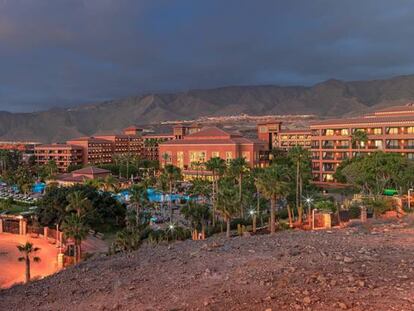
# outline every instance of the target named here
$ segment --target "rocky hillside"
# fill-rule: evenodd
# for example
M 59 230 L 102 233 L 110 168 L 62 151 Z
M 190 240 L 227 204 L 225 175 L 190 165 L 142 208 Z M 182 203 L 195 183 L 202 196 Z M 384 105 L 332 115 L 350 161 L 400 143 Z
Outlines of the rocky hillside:
M 234 238 L 229 241 L 217 237 L 203 241 L 188 241 L 156 247 L 148 245 L 131 254 L 94 258 L 51 277 L 34 282 L 26 286 L 20 285 L 0 292 L 0 310 L 37 310 L 172 310 L 316 310 L 320 311 L 351 310 L 369 311 L 414 310 L 414 230 L 412 219 L 396 222 L 380 222 L 375 224 L 355 225 L 346 229 L 314 232 L 290 231 L 279 232 L 274 236 L 266 235 Z
M 16 113 L 0 112 L 0 139 L 23 139 L 38 140 L 43 142 L 62 141 L 75 136 L 117 131 L 131 124 L 146 124 L 163 120 L 186 119 L 193 119 L 201 116 L 230 115 L 245 113 L 253 115 L 276 114 L 316 114 L 322 117 L 340 116 L 351 113 L 359 113 L 372 109 L 389 105 L 399 104 L 414 100 L 414 74 L 385 80 L 347 82 L 335 80 L 330 80 L 310 87 L 248 86 L 228 87 L 206 90 L 195 90 L 172 94 L 151 94 L 100 103 L 79 106 L 71 109 L 54 109 L 42 112 L 30 113 Z

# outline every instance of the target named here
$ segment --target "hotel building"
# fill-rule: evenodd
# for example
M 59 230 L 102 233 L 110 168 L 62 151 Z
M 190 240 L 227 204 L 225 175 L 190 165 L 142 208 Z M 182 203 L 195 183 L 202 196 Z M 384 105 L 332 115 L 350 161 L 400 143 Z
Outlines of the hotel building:
M 63 144 L 50 144 L 48 145 L 36 145 L 34 151 L 36 162 L 40 165 L 44 165 L 51 161 L 55 162 L 60 172 L 66 172 L 71 165 L 83 165 L 83 151 L 82 147 L 78 146 Z
M 142 154 L 143 158 L 147 159 L 148 160 L 155 161 L 159 160 L 160 153 L 159 152 L 159 145 L 165 142 L 170 141 L 175 139 L 175 135 L 167 134 L 149 134 L 143 136 L 143 149 Z
M 79 137 L 81 138 L 72 139 L 67 141 L 67 145 L 77 146 L 82 148 L 83 160 L 83 165 L 89 165 L 106 164 L 112 162 L 113 148 L 113 143 L 110 141 L 93 137 Z
M 333 175 L 339 164 L 344 160 L 353 157 L 359 153 L 371 153 L 377 151 L 382 151 L 392 153 L 398 153 L 403 155 L 410 159 L 414 159 L 414 104 L 409 104 L 404 106 L 392 107 L 375 112 L 371 114 L 360 117 L 326 120 L 312 123 L 310 127 L 312 136 L 311 148 L 313 181 L 318 184 L 322 185 L 335 183 Z M 352 143 L 352 134 L 356 131 L 364 131 L 368 137 L 367 143 L 362 143 L 360 147 Z
M 265 141 L 268 145 L 269 150 L 277 148 L 278 149 L 282 149 L 286 151 L 293 147 L 298 146 L 309 149 L 311 145 L 311 133 L 310 129 L 282 129 L 282 122 L 276 121 L 270 121 L 268 122 L 259 123 L 257 127 L 258 129 L 258 138 L 263 141 Z
M 141 135 L 142 129 L 132 126 L 124 129 L 124 134 L 102 135 L 96 135 L 95 138 L 103 140 L 110 141 L 112 144 L 113 151 L 113 155 L 134 155 L 141 156 L 143 151 L 143 140 Z
M 199 174 L 200 166 L 211 158 L 216 157 L 220 157 L 228 162 L 239 157 L 244 157 L 250 167 L 255 167 L 261 165 L 260 154 L 268 149 L 265 142 L 255 139 L 249 139 L 244 137 L 239 134 L 232 134 L 216 127 L 205 127 L 196 132 L 185 136 L 181 139 L 171 140 L 160 144 L 159 159 L 161 165 L 172 164 L 182 169 L 185 176 L 190 178 Z
M 69 140 L 64 144 L 37 145 L 35 148 L 35 156 L 37 163 L 41 165 L 46 164 L 49 160 L 54 160 L 57 164 L 60 172 L 66 172 L 70 165 L 94 165 L 112 163 L 115 155 L 136 155 L 140 157 L 152 160 L 158 160 L 158 143 L 168 140 L 175 139 L 175 135 L 150 135 L 142 136 L 142 129 L 134 126 L 124 129 L 123 134 L 97 135 L 93 137 L 82 137 Z

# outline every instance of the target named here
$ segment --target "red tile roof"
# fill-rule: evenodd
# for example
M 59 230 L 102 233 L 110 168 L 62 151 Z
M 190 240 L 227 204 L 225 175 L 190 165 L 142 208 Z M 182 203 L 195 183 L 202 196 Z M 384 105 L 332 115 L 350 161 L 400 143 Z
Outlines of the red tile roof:
M 103 174 L 105 173 L 110 174 L 111 172 L 111 171 L 104 169 L 92 166 L 87 167 L 83 168 L 73 171 L 72 174 L 86 174 L 90 175 L 99 174 Z
M 232 137 L 233 135 L 217 127 L 204 127 L 199 131 L 191 134 L 184 137 L 185 140 L 189 140 L 203 138 L 207 139 L 209 138 L 213 138 L 218 139 L 216 138 L 223 139 L 227 139 Z
M 124 129 L 124 131 L 127 130 L 142 130 L 142 128 L 132 125 L 133 126 L 130 126 Z

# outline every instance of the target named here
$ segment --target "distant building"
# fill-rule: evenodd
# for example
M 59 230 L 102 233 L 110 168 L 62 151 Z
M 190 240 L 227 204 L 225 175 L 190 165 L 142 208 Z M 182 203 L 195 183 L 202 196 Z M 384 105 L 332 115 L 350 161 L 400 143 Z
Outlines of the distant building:
M 111 141 L 94 137 L 81 137 L 74 139 L 68 140 L 67 143 L 69 145 L 77 146 L 82 148 L 83 161 L 83 165 L 88 165 L 107 164 L 112 162 L 113 150 L 113 144 Z
M 311 149 L 312 155 L 312 169 L 314 182 L 322 185 L 335 183 L 334 174 L 339 164 L 344 160 L 353 157 L 359 153 L 364 153 L 369 154 L 376 151 L 381 151 L 389 153 L 398 153 L 410 159 L 414 159 L 414 104 L 407 104 L 409 105 L 387 108 L 361 117 L 334 119 L 315 122 L 310 125 L 312 137 Z M 361 143 L 360 149 L 356 144 L 352 144 L 352 134 L 356 131 L 363 131 L 368 135 L 368 139 L 367 143 Z
M 36 146 L 40 145 L 40 143 L 38 142 L 24 141 L 0 141 L 0 150 L 4 150 L 15 151 L 20 152 L 22 156 L 22 160 L 26 162 L 33 156 L 34 156 L 34 150 Z
M 306 149 L 310 149 L 311 145 L 311 132 L 309 128 L 307 129 L 303 128 L 301 129 L 282 129 L 277 135 L 277 139 L 275 145 L 279 148 L 284 150 L 288 150 L 293 147 L 297 147 L 299 146 Z
M 100 135 L 96 135 L 95 138 L 110 141 L 112 144 L 113 151 L 113 155 L 119 155 L 123 156 L 127 155 L 132 156 L 143 156 L 143 140 L 141 135 L 143 130 L 136 127 L 129 127 L 124 130 L 124 134 Z
M 258 138 L 263 141 L 267 143 L 269 150 L 274 149 L 282 149 L 287 151 L 291 148 L 296 146 L 300 146 L 307 149 L 311 147 L 311 132 L 309 128 L 297 129 L 282 129 L 282 122 L 278 121 L 269 121 L 267 122 L 262 122 L 258 123 L 257 127 L 258 131 Z
M 58 168 L 59 172 L 66 172 L 70 166 L 83 164 L 83 148 L 79 146 L 70 145 L 66 144 L 45 144 L 43 145 L 38 145 L 34 147 L 35 161 L 40 165 L 45 165 L 50 161 L 54 161 Z
M 216 127 L 205 127 L 197 132 L 185 136 L 181 139 L 171 140 L 160 144 L 159 159 L 161 165 L 172 164 L 182 169 L 185 177 L 193 177 L 199 174 L 200 166 L 213 157 L 220 157 L 228 162 L 234 159 L 241 157 L 245 158 L 250 167 L 260 166 L 262 163 L 259 155 L 267 150 L 267 146 L 265 142 L 255 139 L 249 139 L 244 137 L 239 134 L 229 133 Z
M 72 186 L 76 184 L 83 184 L 85 181 L 99 178 L 103 179 L 112 174 L 109 170 L 99 168 L 91 166 L 76 170 L 69 173 L 59 175 L 54 179 L 49 181 L 52 183 L 56 183 L 60 186 Z
M 159 145 L 162 143 L 176 139 L 175 138 L 175 136 L 171 134 L 147 134 L 142 137 L 143 139 L 143 149 L 142 154 L 143 158 L 148 160 L 157 161 L 159 158 Z

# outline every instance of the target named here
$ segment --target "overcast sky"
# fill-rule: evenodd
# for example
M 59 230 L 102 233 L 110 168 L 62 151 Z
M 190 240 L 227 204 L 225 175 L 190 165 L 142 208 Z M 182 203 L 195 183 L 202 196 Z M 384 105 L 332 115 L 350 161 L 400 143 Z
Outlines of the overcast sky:
M 354 80 L 380 78 L 414 73 L 414 0 L 280 0 L 233 0 L 214 0 L 196 1 L 164 0 L 0 0 L 0 110 L 27 111 L 40 110 L 55 106 L 66 106 L 156 91 L 171 91 L 232 85 L 277 84 L 283 85 L 300 84 L 308 85 L 331 78 Z

